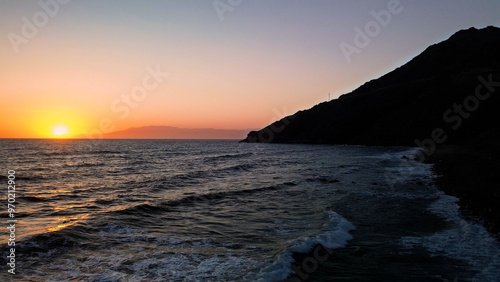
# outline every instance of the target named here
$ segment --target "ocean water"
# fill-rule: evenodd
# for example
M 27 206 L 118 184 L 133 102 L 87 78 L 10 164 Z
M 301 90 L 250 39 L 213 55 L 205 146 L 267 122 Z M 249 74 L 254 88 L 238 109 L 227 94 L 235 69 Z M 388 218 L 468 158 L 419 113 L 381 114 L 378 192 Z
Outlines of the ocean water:
M 234 141 L 128 140 L 0 140 L 1 180 L 7 193 L 7 170 L 16 170 L 16 262 L 14 275 L 7 272 L 8 234 L 7 194 L 1 213 L 5 228 L 1 238 L 3 264 L 0 281 L 141 281 L 319 281 L 332 280 L 413 281 L 500 281 L 500 245 L 477 221 L 466 219 L 459 213 L 455 198 L 445 195 L 434 187 L 430 166 L 411 160 L 416 148 L 311 145 L 241 144 Z

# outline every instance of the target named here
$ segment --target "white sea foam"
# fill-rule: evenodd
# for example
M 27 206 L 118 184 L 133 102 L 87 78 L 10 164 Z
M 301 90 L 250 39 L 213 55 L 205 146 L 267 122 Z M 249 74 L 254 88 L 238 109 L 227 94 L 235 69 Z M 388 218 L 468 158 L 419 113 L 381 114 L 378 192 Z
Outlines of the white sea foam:
M 99 234 L 104 237 L 115 237 L 118 235 L 125 235 L 129 236 L 133 234 L 137 234 L 144 233 L 129 226 L 118 225 L 114 224 L 107 224 L 107 225 L 100 229 Z
M 446 256 L 452 258 L 466 261 L 479 273 L 470 279 L 474 281 L 500 281 L 500 245 L 483 226 L 473 222 L 465 221 L 460 215 L 457 204 L 457 198 L 447 195 L 442 192 L 437 192 L 441 197 L 431 205 L 428 210 L 447 219 L 453 225 L 449 229 L 424 237 L 414 237 L 410 236 L 401 238 L 401 245 L 406 248 L 410 249 L 416 246 L 424 246 L 434 256 Z
M 271 264 L 263 267 L 258 273 L 251 275 L 246 279 L 253 281 L 278 281 L 286 279 L 290 275 L 292 274 L 293 253 L 307 253 L 313 250 L 316 245 L 320 244 L 327 248 L 332 249 L 344 247 L 351 238 L 352 240 L 352 236 L 349 232 L 355 228 L 355 226 L 338 214 L 332 211 L 325 211 L 328 220 L 325 224 L 322 232 L 318 234 L 306 237 L 302 237 L 290 242 L 290 247 L 277 256 Z
M 362 158 L 374 159 L 385 160 L 390 160 L 401 159 L 401 157 L 405 156 L 411 159 L 413 159 L 416 155 L 420 149 L 419 147 L 413 147 L 409 148 L 405 148 L 405 150 L 398 151 L 394 152 L 386 152 L 382 154 L 372 155 L 359 157 Z
M 423 183 L 429 183 L 434 177 L 431 169 L 432 165 L 413 160 L 419 149 L 417 148 L 413 148 L 410 150 L 388 154 L 384 154 L 388 161 L 389 159 L 391 164 L 384 164 L 384 168 L 385 172 L 383 174 L 386 182 L 392 190 L 398 190 L 403 184 L 402 188 L 406 187 L 409 182 L 413 180 L 417 180 Z M 407 158 L 401 158 L 404 154 Z
M 166 254 L 160 251 L 149 258 L 143 259 L 133 264 L 134 275 L 126 280 L 129 281 L 140 281 L 147 277 L 155 277 L 150 281 L 165 281 L 169 280 L 190 281 L 217 281 L 226 280 L 230 277 L 236 279 L 251 268 L 256 262 L 252 260 L 241 256 L 235 256 L 230 254 L 224 255 L 215 255 L 207 256 L 196 254 Z

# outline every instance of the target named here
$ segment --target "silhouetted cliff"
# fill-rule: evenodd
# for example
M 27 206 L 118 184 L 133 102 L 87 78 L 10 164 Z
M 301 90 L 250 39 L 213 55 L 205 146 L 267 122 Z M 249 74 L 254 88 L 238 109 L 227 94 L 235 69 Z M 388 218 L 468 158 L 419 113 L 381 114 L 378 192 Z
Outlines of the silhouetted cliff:
M 302 143 L 351 144 L 374 145 L 397 145 L 416 146 L 426 142 L 453 144 L 461 144 L 482 133 L 500 127 L 499 119 L 500 101 L 500 28 L 488 27 L 480 30 L 473 28 L 457 32 L 447 40 L 429 47 L 422 53 L 406 64 L 379 78 L 366 83 L 357 89 L 334 100 L 317 105 L 312 108 L 284 118 L 258 131 L 251 131 L 243 142 Z

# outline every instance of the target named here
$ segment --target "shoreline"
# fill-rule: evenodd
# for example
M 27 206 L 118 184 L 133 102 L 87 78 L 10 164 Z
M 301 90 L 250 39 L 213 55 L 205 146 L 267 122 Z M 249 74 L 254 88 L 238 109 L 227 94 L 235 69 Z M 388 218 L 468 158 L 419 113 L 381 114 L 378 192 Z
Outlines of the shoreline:
M 442 147 L 422 162 L 432 165 L 431 172 L 436 176 L 436 180 L 431 180 L 432 186 L 448 195 L 458 198 L 457 204 L 459 213 L 466 221 L 482 225 L 496 240 L 500 242 L 500 177 L 496 160 L 500 158 L 500 150 L 495 148 L 495 138 L 487 138 L 489 145 L 485 145 L 485 142 L 475 142 L 467 145 Z M 425 248 L 415 249 L 417 256 L 398 253 L 392 253 L 377 259 L 384 264 L 373 263 L 373 254 L 379 252 L 373 250 L 372 242 L 366 245 L 364 241 L 355 236 L 344 247 L 333 250 L 327 260 L 318 264 L 316 271 L 307 276 L 313 280 L 329 279 L 336 277 L 341 279 L 375 277 L 382 279 L 400 279 L 404 271 L 397 273 L 391 272 L 387 265 L 397 264 L 402 269 L 408 268 L 405 262 L 412 261 L 425 261 L 430 259 L 428 252 Z M 314 255 L 314 251 L 306 253 L 293 253 L 295 267 L 306 261 Z M 434 257 L 432 263 L 438 265 L 461 265 L 462 261 Z M 423 220 L 428 223 L 433 221 L 435 230 L 446 228 L 444 223 L 437 219 L 431 220 Z M 303 281 L 302 277 L 296 273 L 292 272 L 285 281 Z M 431 281 L 443 281 L 443 279 L 452 279 L 457 277 L 438 277 L 430 275 L 425 278 Z M 444 273 L 452 273 L 458 269 L 449 268 Z M 367 226 L 352 231 L 359 232 Z M 436 270 L 435 276 L 444 272 Z M 414 272 L 415 277 L 419 277 L 420 273 Z M 319 243 L 315 248 L 322 247 Z M 371 257 L 368 262 L 365 257 Z M 352 268 L 346 272 L 345 268 Z M 472 272 L 469 276 L 475 276 Z M 458 272 L 462 275 L 467 274 Z
M 400 193 L 378 193 L 368 200 L 364 195 L 358 195 L 352 198 L 353 202 L 365 201 L 363 212 L 348 204 L 336 207 L 336 211 L 350 221 L 356 228 L 349 233 L 354 237 L 344 246 L 334 249 L 323 258 L 324 251 L 315 251 L 325 249 L 321 244 L 316 245 L 313 250 L 306 253 L 293 253 L 294 262 L 291 267 L 292 271 L 285 281 L 302 281 L 310 279 L 312 281 L 332 280 L 347 281 L 351 280 L 410 281 L 437 281 L 452 280 L 457 277 L 475 277 L 479 273 L 466 265 L 466 261 L 453 256 L 442 255 L 434 256 L 425 244 L 413 243 L 413 238 L 425 238 L 433 234 L 438 234 L 453 226 L 441 213 L 429 211 L 430 206 L 443 195 L 436 186 L 432 178 L 433 171 L 429 164 L 428 173 L 394 188 Z M 369 219 L 374 217 L 386 219 L 375 224 Z M 317 256 L 321 258 L 317 261 L 313 260 Z M 307 272 L 307 268 L 312 271 Z
M 448 147 L 439 149 L 430 157 L 425 162 L 433 165 L 432 169 L 437 178 L 435 182 L 438 189 L 449 195 L 457 197 L 460 213 L 467 219 L 481 224 L 500 242 L 500 175 L 498 169 L 498 160 L 500 157 L 500 150 L 494 148 L 493 143 L 490 138 L 490 145 L 476 143 L 459 146 Z

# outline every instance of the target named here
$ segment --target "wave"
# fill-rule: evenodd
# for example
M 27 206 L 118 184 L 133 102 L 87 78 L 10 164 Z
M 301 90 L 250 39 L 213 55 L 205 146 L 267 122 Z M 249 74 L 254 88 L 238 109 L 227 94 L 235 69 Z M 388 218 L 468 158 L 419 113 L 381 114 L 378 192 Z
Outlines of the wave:
M 255 167 L 253 166 L 255 165 L 247 164 L 240 164 L 238 165 L 230 166 L 214 170 L 212 171 L 215 172 L 219 172 L 236 171 L 248 171 Z
M 50 258 L 58 256 L 65 253 L 69 249 L 81 246 L 90 242 L 95 241 L 95 229 L 82 222 L 80 222 L 70 227 L 61 229 L 57 231 L 38 234 L 26 237 L 17 242 L 16 241 L 16 246 L 23 250 L 23 254 L 30 258 L 38 257 L 45 258 Z
M 29 181 L 42 180 L 46 178 L 40 175 L 33 175 L 27 176 L 22 174 L 24 173 L 16 171 L 16 173 L 14 181 L 20 181 L 20 180 L 25 181 Z M 0 179 L 7 179 L 7 177 L 2 175 L 1 177 L 0 175 Z
M 277 259 L 271 264 L 262 268 L 257 274 L 252 274 L 247 277 L 247 280 L 252 281 L 281 281 L 292 275 L 292 265 L 295 261 L 293 257 L 293 253 L 309 253 L 318 245 L 325 247 L 328 253 L 332 249 L 344 247 L 348 241 L 352 239 L 350 232 L 355 229 L 354 225 L 340 215 L 332 211 L 325 211 L 327 218 L 326 222 L 321 233 L 312 236 L 299 238 L 292 242 L 288 248 L 278 255 Z
M 121 151 L 103 150 L 69 150 L 65 151 L 61 151 L 43 152 L 37 152 L 33 155 L 50 157 L 55 156 L 61 156 L 82 155 L 98 155 L 119 154 L 123 154 L 125 153 Z
M 266 191 L 276 190 L 285 187 L 297 185 L 292 182 L 286 182 L 281 184 L 263 187 L 259 188 L 230 191 L 226 191 L 210 193 L 198 195 L 189 195 L 176 200 L 172 200 L 165 202 L 161 202 L 157 204 L 146 203 L 131 207 L 118 211 L 113 211 L 117 213 L 129 215 L 155 214 L 173 211 L 173 207 L 184 205 L 193 205 L 199 203 L 205 203 L 209 201 L 218 200 L 228 197 L 235 196 L 241 196 Z
M 205 162 L 209 162 L 223 160 L 239 158 L 244 158 L 252 156 L 254 154 L 251 152 L 247 153 L 233 154 L 220 155 L 218 156 L 212 156 L 206 157 L 203 159 Z
M 12 218 L 13 219 L 22 219 L 26 218 L 30 216 L 32 216 L 32 214 L 28 212 L 16 212 L 15 214 L 15 218 Z M 9 216 L 9 214 L 6 208 L 6 211 L 0 213 L 0 218 L 7 219 L 11 219 Z M 4 237 L 3 237 L 2 240 L 6 238 Z
M 91 225 L 84 222 L 78 223 L 72 226 L 55 232 L 36 235 L 20 242 L 24 254 L 31 258 L 46 259 L 53 259 L 74 248 L 97 249 L 101 246 L 95 242 L 114 244 L 144 242 L 171 248 L 178 248 L 186 250 L 199 247 L 216 248 L 220 247 L 224 249 L 230 247 L 210 238 L 182 238 L 171 236 L 156 236 L 145 231 L 139 227 L 134 227 L 121 223 L 98 222 L 92 221 Z M 295 239 L 278 255 L 259 266 L 257 261 L 245 256 L 234 256 L 230 254 L 226 256 L 198 257 L 195 262 L 187 261 L 182 264 L 195 267 L 202 260 L 204 265 L 214 262 L 214 267 L 206 268 L 206 273 L 198 271 L 193 272 L 189 269 L 177 269 L 180 279 L 184 275 L 190 275 L 194 278 L 199 278 L 206 274 L 210 274 L 210 277 L 217 276 L 221 279 L 227 278 L 227 273 L 221 273 L 217 275 L 217 268 L 224 264 L 232 274 L 243 273 L 236 268 L 252 273 L 240 278 L 249 281 L 274 281 L 283 280 L 293 274 L 292 266 L 295 262 L 293 257 L 295 253 L 309 253 L 318 245 L 328 248 L 324 250 L 331 254 L 331 250 L 345 246 L 352 237 L 350 231 L 356 227 L 334 211 L 324 211 L 325 222 L 320 232 Z M 137 260 L 141 265 L 140 269 L 150 269 L 151 260 Z M 157 260 L 171 258 L 169 255 L 157 257 Z M 269 187 L 262 187 L 257 190 L 272 189 Z M 142 210 L 152 206 L 141 205 Z M 169 273 L 169 278 L 173 278 L 173 273 Z M 251 193 L 248 189 L 242 193 Z M 175 257 L 182 254 L 171 254 Z M 146 268 L 142 264 L 148 264 Z
M 393 152 L 386 152 L 382 154 L 365 156 L 360 156 L 356 158 L 360 158 L 369 159 L 386 160 L 387 161 L 392 160 L 396 160 L 401 159 L 404 155 L 408 158 L 413 159 L 417 156 L 418 152 L 422 149 L 419 147 L 401 147 L 402 150 L 400 150 Z
M 78 168 L 93 167 L 106 166 L 106 164 L 104 163 L 80 163 L 78 164 L 68 165 L 65 167 Z
M 109 205 L 115 202 L 115 200 L 114 200 L 99 199 L 95 200 L 95 204 L 98 205 Z
M 121 151 L 104 150 L 94 150 L 96 151 L 82 152 L 85 154 L 122 154 L 125 152 Z
M 221 177 L 229 173 L 244 172 L 250 171 L 256 166 L 246 163 L 248 164 L 241 164 L 229 166 L 208 170 L 202 170 L 192 171 L 187 173 L 177 174 L 172 176 L 170 175 L 163 176 L 158 179 L 154 179 L 143 182 L 146 184 L 151 184 L 155 186 L 161 186 L 157 188 L 163 188 L 172 186 L 177 188 L 192 185 L 198 184 L 205 181 L 210 178 L 214 178 Z
M 23 250 L 23 254 L 31 258 L 53 258 L 65 253 L 70 249 L 74 248 L 96 246 L 102 246 L 102 239 L 112 237 L 114 242 L 119 236 L 121 240 L 143 241 L 147 239 L 143 231 L 127 226 L 117 224 L 100 222 L 93 220 L 91 224 L 84 221 L 80 221 L 74 224 L 56 231 L 37 234 L 26 237 L 17 242 L 15 246 L 19 246 Z
M 345 166 L 341 166 L 337 167 L 340 168 L 340 172 L 344 174 L 351 174 L 360 170 L 361 168 L 358 166 L 347 166 L 343 165 Z
M 492 235 L 480 224 L 464 220 L 457 207 L 457 198 L 440 191 L 435 194 L 440 198 L 427 208 L 428 211 L 444 218 L 450 223 L 450 227 L 442 231 L 426 236 L 405 236 L 400 239 L 400 245 L 406 249 L 410 249 L 418 247 L 424 247 L 433 255 L 445 256 L 451 258 L 460 258 L 470 263 L 477 273 L 472 277 L 471 281 L 500 281 L 500 245 Z
M 39 175 L 31 175 L 29 176 L 25 175 L 25 171 L 16 170 L 15 177 L 14 181 L 19 180 L 34 180 L 43 179 L 43 177 Z M 9 176 L 5 175 L 0 175 L 0 180 L 7 180 Z
M 333 183 L 337 183 L 342 182 L 342 178 L 343 178 L 347 175 L 353 174 L 356 173 L 361 170 L 361 167 L 353 165 L 340 165 L 342 166 L 338 166 L 334 169 L 335 173 L 331 174 L 317 175 L 307 178 L 306 181 L 312 182 Z
M 74 242 L 74 238 L 65 238 L 62 233 L 44 235 L 33 238 L 34 243 L 26 244 L 31 255 L 24 259 L 20 268 L 26 269 L 23 276 L 26 280 L 33 279 L 66 281 L 75 279 L 89 281 L 181 281 L 234 281 L 252 269 L 256 262 L 238 254 L 225 251 L 225 246 L 215 239 L 209 238 L 201 238 L 179 237 L 172 235 L 163 236 L 146 232 L 141 228 L 137 228 L 117 223 L 97 224 L 93 239 L 101 242 L 101 246 L 89 240 L 79 245 Z M 168 250 L 150 253 L 146 256 L 140 253 L 135 254 L 128 251 L 117 253 L 116 250 L 128 250 L 137 244 L 147 244 L 147 250 Z M 70 258 L 59 259 L 63 252 L 70 248 L 84 249 L 77 254 L 72 253 Z M 48 264 L 38 265 L 35 272 L 31 266 L 40 262 L 36 260 L 51 261 L 58 266 Z M 198 253 L 199 248 L 215 249 L 215 253 L 209 254 Z M 52 273 L 52 269 L 57 268 L 63 271 Z M 50 252 L 43 252 L 50 247 L 55 247 Z M 102 244 L 108 244 L 109 248 L 102 248 Z M 64 247 L 56 246 L 63 243 Z
M 49 157 L 54 156 L 62 156 L 74 154 L 74 152 L 37 152 L 32 155 L 43 156 Z
M 42 197 L 30 196 L 20 196 L 22 197 L 18 197 L 18 199 L 30 202 L 41 202 L 50 201 L 51 198 Z

